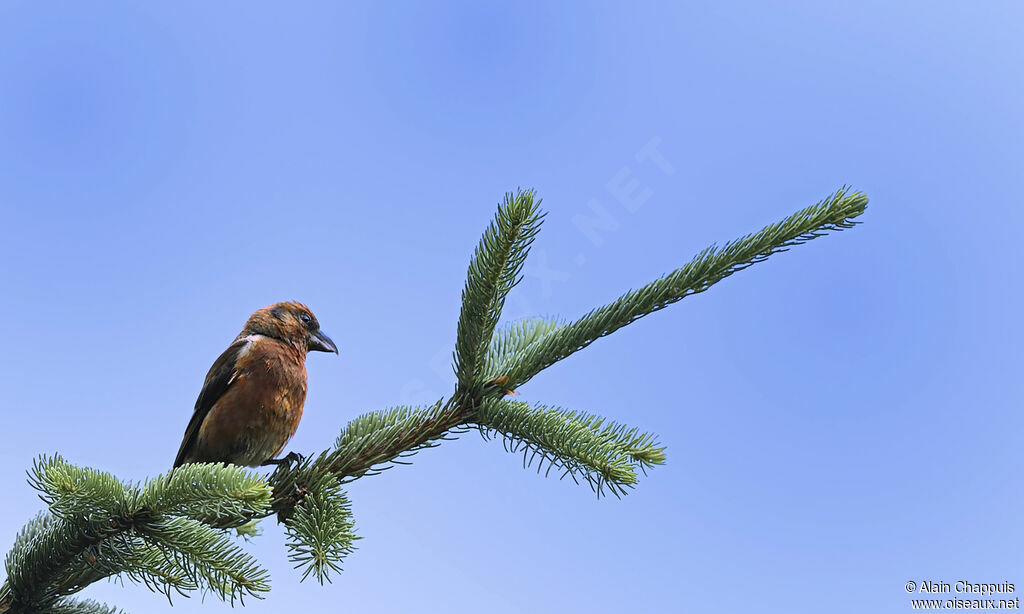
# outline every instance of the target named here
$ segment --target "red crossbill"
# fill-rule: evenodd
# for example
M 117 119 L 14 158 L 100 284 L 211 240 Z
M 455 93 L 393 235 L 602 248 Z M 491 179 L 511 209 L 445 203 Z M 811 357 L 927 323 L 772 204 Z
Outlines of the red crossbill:
M 207 375 L 173 466 L 195 462 L 223 462 L 246 466 L 257 466 L 282 462 L 274 460 L 294 434 L 300 421 L 307 389 L 305 358 L 308 351 L 338 352 L 336 344 L 319 329 L 319 322 L 307 307 L 297 302 L 280 302 L 254 312 L 236 339 L 216 360 Z

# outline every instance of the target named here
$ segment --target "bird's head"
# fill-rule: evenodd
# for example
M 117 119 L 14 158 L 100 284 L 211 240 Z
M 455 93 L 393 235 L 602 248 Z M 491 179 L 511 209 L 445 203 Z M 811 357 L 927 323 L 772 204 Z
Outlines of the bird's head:
M 320 329 L 317 319 L 308 307 L 297 302 L 280 302 L 261 309 L 251 315 L 244 328 L 241 336 L 252 334 L 259 334 L 286 342 L 304 352 L 308 351 L 339 352 L 336 344 L 325 334 Z

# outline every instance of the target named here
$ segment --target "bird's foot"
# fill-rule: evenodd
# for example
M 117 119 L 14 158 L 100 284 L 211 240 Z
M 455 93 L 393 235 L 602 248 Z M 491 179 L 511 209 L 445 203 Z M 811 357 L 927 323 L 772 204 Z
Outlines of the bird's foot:
M 304 456 L 296 452 L 292 451 L 280 459 L 269 459 L 261 464 L 261 466 L 275 466 L 301 464 L 304 460 Z

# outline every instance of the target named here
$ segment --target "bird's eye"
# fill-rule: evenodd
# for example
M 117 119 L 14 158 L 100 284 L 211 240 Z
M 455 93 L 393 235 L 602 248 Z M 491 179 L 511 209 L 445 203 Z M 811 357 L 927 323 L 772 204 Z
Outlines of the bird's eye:
M 311 318 L 308 314 L 304 313 L 300 314 L 300 319 L 301 319 L 303 323 L 308 324 L 311 322 Z

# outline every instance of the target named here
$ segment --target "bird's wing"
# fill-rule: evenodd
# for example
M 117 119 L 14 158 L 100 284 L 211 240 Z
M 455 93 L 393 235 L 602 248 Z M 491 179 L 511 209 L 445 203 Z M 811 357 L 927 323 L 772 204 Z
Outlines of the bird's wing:
M 239 374 L 238 367 L 239 358 L 246 351 L 253 340 L 251 337 L 243 337 L 231 344 L 216 360 L 208 372 L 202 389 L 196 402 L 193 415 L 186 429 L 184 437 L 173 466 L 177 467 L 181 465 L 187 453 L 193 446 L 198 435 L 201 425 L 215 403 L 220 399 L 234 382 Z

